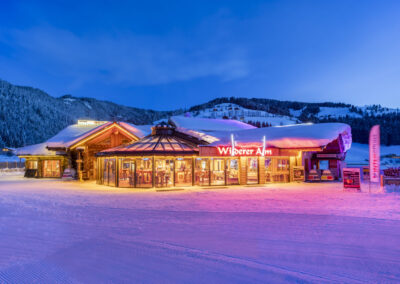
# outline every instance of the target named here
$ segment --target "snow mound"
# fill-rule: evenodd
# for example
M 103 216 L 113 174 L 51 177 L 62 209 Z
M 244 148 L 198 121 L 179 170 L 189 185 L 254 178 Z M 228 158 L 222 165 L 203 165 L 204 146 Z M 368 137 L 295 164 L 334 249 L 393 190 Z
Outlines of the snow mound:
M 240 121 L 227 119 L 211 119 L 207 118 L 187 117 L 174 116 L 170 118 L 171 122 L 177 127 L 200 131 L 210 132 L 217 131 L 233 131 L 249 129 L 255 129 L 256 127 Z

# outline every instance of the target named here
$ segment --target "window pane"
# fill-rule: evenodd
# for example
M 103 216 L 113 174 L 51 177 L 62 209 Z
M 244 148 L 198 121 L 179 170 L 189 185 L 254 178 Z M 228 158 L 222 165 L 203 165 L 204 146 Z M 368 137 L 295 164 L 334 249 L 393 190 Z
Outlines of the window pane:
M 175 162 L 176 163 L 175 176 L 175 185 L 178 186 L 191 186 L 192 184 L 192 158 L 177 158 Z
M 239 183 L 239 163 L 238 159 L 234 158 L 236 159 L 229 159 L 227 160 L 226 171 L 226 181 L 228 185 L 240 184 Z
M 211 162 L 211 185 L 224 185 L 225 183 L 225 163 L 224 159 L 214 159 L 212 158 L 210 164 Z
M 152 159 L 150 158 L 142 158 L 136 160 L 136 186 L 139 187 L 152 187 L 153 170 Z
M 258 158 L 252 157 L 251 158 L 247 158 L 247 184 L 257 184 L 258 182 Z
M 109 159 L 108 162 L 108 185 L 113 186 L 115 186 L 116 172 L 116 163 L 115 159 Z
M 209 159 L 205 158 L 196 158 L 195 161 L 195 185 L 198 185 L 202 186 L 211 184 L 209 182 L 210 171 L 209 168 Z
M 43 163 L 43 177 L 46 177 L 50 178 L 55 177 L 59 177 L 61 176 L 60 161 L 58 160 L 44 160 Z
M 173 160 L 169 159 L 156 159 L 155 162 L 155 186 L 158 187 L 169 187 L 173 186 L 174 182 L 173 177 L 174 177 L 173 172 L 174 174 L 174 164 Z
M 272 182 L 273 166 L 273 159 L 268 157 L 266 157 L 265 160 L 265 183 L 269 183 Z
M 128 159 L 122 158 L 124 159 L 119 159 L 119 187 L 134 187 L 134 179 L 135 167 L 134 160 L 132 159 Z

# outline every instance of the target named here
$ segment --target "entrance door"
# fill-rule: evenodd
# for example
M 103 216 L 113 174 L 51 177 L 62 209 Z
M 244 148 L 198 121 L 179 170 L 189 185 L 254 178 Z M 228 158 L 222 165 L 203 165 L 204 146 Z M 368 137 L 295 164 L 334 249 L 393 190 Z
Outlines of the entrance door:
M 234 185 L 239 184 L 239 162 L 238 158 L 231 158 L 226 160 L 226 181 L 227 185 Z
M 174 161 L 171 159 L 156 159 L 155 162 L 155 186 L 158 187 L 172 187 L 174 184 Z
M 225 185 L 225 160 L 220 158 L 212 158 L 210 162 L 211 162 L 211 185 Z
M 256 157 L 251 157 L 247 158 L 247 184 L 257 184 L 259 183 L 258 178 L 258 158 Z
M 118 186 L 121 187 L 134 187 L 135 185 L 135 164 L 133 159 L 121 158 L 123 159 L 119 159 L 119 182 Z
M 176 165 L 175 170 L 175 185 L 178 186 L 191 186 L 192 184 L 192 158 L 177 158 L 175 162 Z
M 106 185 L 115 186 L 116 170 L 116 163 L 115 159 L 104 159 L 104 176 L 103 183 Z
M 207 158 L 196 158 L 195 161 L 195 185 L 202 186 L 208 186 L 210 181 L 210 172 L 209 159 Z

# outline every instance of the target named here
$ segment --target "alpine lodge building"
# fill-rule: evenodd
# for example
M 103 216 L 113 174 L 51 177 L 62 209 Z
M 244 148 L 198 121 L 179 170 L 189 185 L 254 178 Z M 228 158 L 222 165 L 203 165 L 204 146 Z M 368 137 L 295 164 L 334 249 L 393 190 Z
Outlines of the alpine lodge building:
M 171 117 L 167 123 L 161 123 L 154 126 L 138 126 L 122 122 L 109 122 L 81 121 L 67 128 L 44 143 L 17 149 L 17 155 L 26 159 L 26 176 L 41 178 L 48 177 L 61 177 L 66 169 L 75 169 L 80 180 L 95 180 L 99 184 L 117 187 L 146 188 L 159 188 L 201 186 L 248 185 L 302 181 L 306 181 L 316 172 L 322 173 L 327 169 L 331 174 L 330 180 L 336 180 L 340 178 L 346 154 L 352 142 L 350 125 L 340 123 L 302 124 L 284 126 L 257 128 L 245 123 L 234 120 L 198 118 L 188 117 Z

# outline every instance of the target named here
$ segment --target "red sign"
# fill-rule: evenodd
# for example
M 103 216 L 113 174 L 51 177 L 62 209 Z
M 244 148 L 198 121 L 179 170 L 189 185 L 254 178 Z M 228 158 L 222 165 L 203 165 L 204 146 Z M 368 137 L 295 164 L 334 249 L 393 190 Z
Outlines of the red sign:
M 261 147 L 241 147 L 235 146 L 233 155 L 232 154 L 232 147 L 230 146 L 217 146 L 217 152 L 220 156 L 262 156 L 263 148 Z M 273 153 L 272 149 L 265 149 L 264 152 L 264 156 L 269 156 L 273 155 Z
M 343 184 L 344 188 L 353 188 L 360 189 L 361 184 L 360 173 L 360 169 L 358 168 L 343 168 Z

